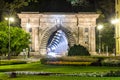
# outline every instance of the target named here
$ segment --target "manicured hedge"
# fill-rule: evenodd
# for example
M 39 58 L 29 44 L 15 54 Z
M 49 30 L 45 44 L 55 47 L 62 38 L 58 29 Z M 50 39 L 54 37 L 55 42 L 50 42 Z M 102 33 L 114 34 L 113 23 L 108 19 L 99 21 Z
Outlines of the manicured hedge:
M 61 65 L 86 65 L 89 66 L 87 65 L 94 66 L 120 66 L 120 57 L 98 57 L 84 56 L 68 56 L 68 57 L 54 58 L 42 58 L 41 61 L 42 64 L 46 64 Z
M 58 65 L 77 65 L 86 66 L 91 65 L 92 62 L 73 62 L 61 61 L 56 61 L 54 62 L 48 61 L 47 64 Z
M 93 62 L 97 61 L 97 58 L 92 57 L 88 56 L 68 56 L 60 58 L 60 60 L 67 61 L 73 62 L 71 61 L 76 62 Z
M 115 66 L 120 66 L 120 57 L 119 56 L 113 57 L 109 56 L 111 57 L 96 57 L 98 58 L 98 62 L 94 63 L 94 65 L 97 65 L 98 63 L 98 66 L 112 66 L 110 67 Z
M 42 58 L 41 61 L 42 64 L 47 64 L 60 65 L 83 65 L 87 66 L 92 64 L 93 63 L 97 62 L 99 60 L 97 58 L 89 57 L 81 57 L 75 56 L 73 57 L 68 57 L 54 58 Z
M 9 65 L 22 64 L 26 64 L 27 62 L 26 61 L 16 60 L 1 60 L 0 63 L 0 65 Z
M 101 64 L 104 66 L 120 66 L 120 59 L 115 58 L 117 59 L 113 58 L 110 58 L 102 60 Z

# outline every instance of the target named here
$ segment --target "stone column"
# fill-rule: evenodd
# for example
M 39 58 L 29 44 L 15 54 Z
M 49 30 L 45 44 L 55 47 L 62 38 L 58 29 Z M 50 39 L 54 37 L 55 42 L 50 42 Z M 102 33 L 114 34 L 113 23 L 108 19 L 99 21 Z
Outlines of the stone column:
M 96 45 L 94 44 L 96 44 L 95 40 L 96 42 L 95 35 L 95 27 L 93 26 L 91 26 L 90 31 L 90 41 L 91 39 L 90 44 L 90 51 L 93 55 L 96 51 Z
M 34 41 L 35 44 L 35 51 L 39 51 L 39 47 L 38 38 L 38 27 L 36 27 L 35 30 L 35 38 L 34 36 L 35 40 L 34 38 L 35 42 Z
M 79 28 L 79 44 L 83 45 L 83 27 L 81 25 Z
M 32 28 L 32 50 L 35 51 L 35 30 L 36 29 Z
M 39 50 L 38 35 L 38 27 L 34 27 L 33 29 L 32 27 L 32 50 L 36 52 Z

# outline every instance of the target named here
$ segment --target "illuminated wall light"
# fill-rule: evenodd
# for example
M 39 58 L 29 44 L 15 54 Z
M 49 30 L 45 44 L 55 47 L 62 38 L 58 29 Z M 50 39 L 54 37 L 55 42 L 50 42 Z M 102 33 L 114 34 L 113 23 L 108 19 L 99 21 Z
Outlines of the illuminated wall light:
M 55 24 L 58 25 L 58 24 L 62 24 L 62 20 L 64 20 L 65 15 L 51 15 L 51 17 L 55 20 Z
M 101 30 L 103 27 L 103 25 L 99 25 L 97 26 L 98 30 Z
M 14 22 L 14 18 L 10 17 L 9 20 L 12 22 Z
M 114 19 L 110 21 L 112 22 L 110 23 L 115 24 L 119 22 L 119 19 Z
M 61 18 L 58 18 L 58 16 L 55 20 L 55 24 L 61 24 Z
M 29 30 L 31 25 L 29 24 L 31 23 L 27 23 L 26 26 L 28 32 Z
M 14 18 L 12 17 L 8 17 L 10 18 L 6 17 L 5 20 L 10 20 L 8 21 L 14 22 Z

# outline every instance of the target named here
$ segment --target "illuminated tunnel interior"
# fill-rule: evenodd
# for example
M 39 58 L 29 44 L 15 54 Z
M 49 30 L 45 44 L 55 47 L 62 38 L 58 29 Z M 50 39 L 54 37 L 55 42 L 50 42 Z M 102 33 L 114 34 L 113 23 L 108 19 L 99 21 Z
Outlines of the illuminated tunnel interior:
M 50 37 L 48 41 L 47 48 L 47 55 L 53 57 L 61 56 L 65 55 L 65 54 L 67 51 L 69 47 L 68 48 L 68 43 L 66 35 L 60 28 L 59 30 L 55 31 Z

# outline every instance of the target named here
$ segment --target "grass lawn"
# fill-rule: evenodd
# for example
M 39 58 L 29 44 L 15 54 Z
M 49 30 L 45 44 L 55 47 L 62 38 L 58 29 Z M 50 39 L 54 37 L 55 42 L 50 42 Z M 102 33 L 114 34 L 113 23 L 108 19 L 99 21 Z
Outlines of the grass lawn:
M 2 72 L 15 71 L 36 71 L 49 72 L 64 73 L 74 73 L 89 72 L 107 72 L 112 70 L 113 71 L 120 70 L 120 68 L 118 67 L 104 67 L 96 66 L 98 67 L 90 66 L 59 66 L 47 65 L 43 65 L 39 63 L 31 63 L 27 64 L 23 64 L 15 65 L 10 65 L 0 66 L 0 80 L 49 80 L 47 79 L 52 80 L 120 80 L 120 77 L 107 77 L 109 78 L 104 77 L 100 78 L 102 77 L 86 77 L 70 76 L 38 76 L 34 75 L 34 76 L 29 75 L 27 76 L 28 75 L 24 76 L 26 75 L 21 75 L 16 78 L 9 78 L 8 75 L 7 75 Z
M 96 66 L 62 66 L 48 65 L 43 65 L 39 63 L 30 63 L 28 64 L 24 64 L 14 65 L 10 65 L 0 66 L 0 72 L 16 71 L 37 71 L 50 72 L 54 72 L 59 73 L 57 72 L 64 73 L 74 73 L 89 72 L 105 72 L 109 71 L 113 70 L 111 71 L 120 70 L 120 68 L 118 67 L 106 67 L 102 66 L 104 67 Z

